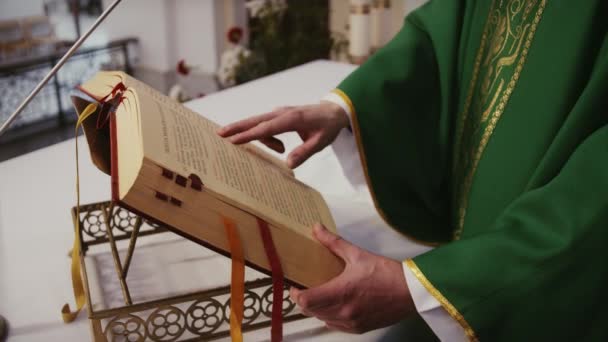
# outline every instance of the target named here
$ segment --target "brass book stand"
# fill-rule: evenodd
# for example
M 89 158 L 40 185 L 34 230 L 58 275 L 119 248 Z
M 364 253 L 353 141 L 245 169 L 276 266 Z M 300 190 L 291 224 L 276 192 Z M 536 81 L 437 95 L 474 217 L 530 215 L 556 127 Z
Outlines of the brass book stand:
M 80 261 L 87 302 L 87 309 L 94 341 L 208 341 L 229 336 L 230 298 L 230 285 L 195 292 L 182 294 L 164 298 L 134 302 L 127 278 L 138 238 L 159 234 L 173 234 L 165 228 L 150 222 L 123 208 L 116 206 L 108 201 L 81 206 L 79 218 L 75 207 L 71 210 L 75 225 L 80 219 L 78 235 L 81 250 Z M 106 254 L 109 247 L 115 270 L 115 275 L 120 285 L 122 303 L 98 309 L 92 299 L 91 288 L 100 284 L 90 284 L 92 270 L 87 270 L 87 254 L 93 247 L 97 250 L 104 247 Z M 272 282 L 270 278 L 261 278 L 246 283 L 245 293 L 243 331 L 249 331 L 271 326 Z M 289 298 L 287 286 L 284 291 L 283 313 L 285 323 L 306 318 Z M 123 261 L 118 246 L 118 241 L 129 242 L 126 251 L 122 250 Z M 152 277 L 159 274 L 148 274 Z

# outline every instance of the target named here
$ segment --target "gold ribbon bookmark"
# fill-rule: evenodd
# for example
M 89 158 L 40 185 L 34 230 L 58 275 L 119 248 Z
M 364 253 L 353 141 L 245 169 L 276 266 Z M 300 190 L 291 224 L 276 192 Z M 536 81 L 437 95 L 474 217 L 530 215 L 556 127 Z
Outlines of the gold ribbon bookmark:
M 76 305 L 76 311 L 71 311 L 69 304 L 65 304 L 61 310 L 63 321 L 69 323 L 75 320 L 80 311 L 84 306 L 86 302 L 83 280 L 81 275 L 80 254 L 80 186 L 79 173 L 78 150 L 78 131 L 84 121 L 97 111 L 98 105 L 91 102 L 79 116 L 78 120 L 75 127 L 75 132 L 76 176 L 76 200 L 77 198 L 74 238 L 71 259 L 71 271 L 73 291 Z
M 243 251 L 238 230 L 235 223 L 231 219 L 224 217 L 223 222 L 225 227 L 229 242 L 232 264 L 231 287 L 230 310 L 230 331 L 232 342 L 242 342 L 243 340 L 241 324 L 242 325 L 244 310 L 244 287 L 245 265 Z

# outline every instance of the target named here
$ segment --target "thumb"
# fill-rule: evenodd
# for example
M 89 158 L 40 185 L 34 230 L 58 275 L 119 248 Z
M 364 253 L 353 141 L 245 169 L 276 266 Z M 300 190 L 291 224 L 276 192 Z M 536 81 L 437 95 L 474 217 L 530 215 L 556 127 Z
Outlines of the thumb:
M 316 239 L 333 253 L 343 259 L 345 262 L 349 263 L 354 260 L 355 255 L 359 252 L 360 249 L 338 236 L 332 233 L 326 229 L 323 225 L 319 224 L 315 224 L 313 228 L 313 233 Z

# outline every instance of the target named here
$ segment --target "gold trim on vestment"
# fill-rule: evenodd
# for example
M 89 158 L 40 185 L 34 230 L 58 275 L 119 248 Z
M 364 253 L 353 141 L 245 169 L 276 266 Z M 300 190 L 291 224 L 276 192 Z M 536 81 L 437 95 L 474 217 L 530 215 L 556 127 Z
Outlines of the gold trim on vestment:
M 418 280 L 433 297 L 439 301 L 442 306 L 453 319 L 457 321 L 464 330 L 469 341 L 476 342 L 480 340 L 476 336 L 475 332 L 465 319 L 461 313 L 439 292 L 425 276 L 412 259 L 408 259 L 403 262 L 412 272 Z
M 417 239 L 409 235 L 404 233 L 395 227 L 393 225 L 389 220 L 379 205 L 374 191 L 371 182 L 368 171 L 366 158 L 364 151 L 355 109 L 353 104 L 349 97 L 340 89 L 334 89 L 332 92 L 339 96 L 348 106 L 351 112 L 352 128 L 355 137 L 362 167 L 365 177 L 367 185 L 374 203 L 375 208 L 387 225 L 400 234 L 413 241 L 414 242 L 428 246 L 437 246 L 442 243 L 425 241 Z
M 540 0 L 539 7 L 531 24 L 522 50 L 520 50 L 522 39 L 511 56 L 499 58 L 499 54 L 495 55 L 494 67 L 498 69 L 513 63 L 519 58 L 514 72 L 508 84 L 503 91 L 504 79 L 497 77 L 487 86 L 492 86 L 498 81 L 498 89 L 492 96 L 490 104 L 481 117 L 481 122 L 488 122 L 478 145 L 471 151 L 472 165 L 468 170 L 462 170 L 466 173 L 455 194 L 458 208 L 456 228 L 454 232 L 454 239 L 458 240 L 462 235 L 473 179 L 486 146 L 492 135 L 497 124 L 501 117 L 519 79 L 532 42 L 546 5 L 546 0 Z M 484 29 L 479 49 L 475 61 L 473 73 L 464 107 L 457 130 L 454 156 L 453 173 L 457 175 L 461 150 L 468 147 L 462 146 L 464 127 L 470 122 L 466 120 L 473 120 L 469 116 L 473 97 L 477 86 L 479 73 L 482 60 L 489 58 L 484 54 L 488 40 L 488 34 L 492 24 L 503 24 L 503 26 L 497 28 L 490 40 L 493 49 L 495 44 L 505 42 L 496 39 L 496 34 L 504 34 L 504 24 L 499 18 L 494 21 L 490 20 L 494 14 L 496 1 L 494 0 L 491 7 Z M 531 9 L 538 2 L 532 1 L 528 3 L 523 13 L 528 14 Z M 521 29 L 525 33 L 527 27 Z M 499 99 L 497 105 L 495 99 Z M 466 133 L 473 134 L 471 131 Z

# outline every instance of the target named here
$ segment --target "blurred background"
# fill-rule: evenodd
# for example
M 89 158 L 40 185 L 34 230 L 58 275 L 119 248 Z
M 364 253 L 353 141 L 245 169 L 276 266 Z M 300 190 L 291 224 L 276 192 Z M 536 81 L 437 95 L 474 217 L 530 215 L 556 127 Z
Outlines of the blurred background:
M 101 70 L 123 70 L 178 101 L 183 102 L 318 59 L 330 59 L 348 63 L 360 64 L 390 40 L 401 27 L 405 16 L 426 0 L 124 0 L 119 6 L 50 82 L 0 140 L 0 162 L 73 137 L 75 116 L 69 97 L 75 87 Z M 82 33 L 87 30 L 112 0 L 0 0 L 0 123 L 4 121 Z

